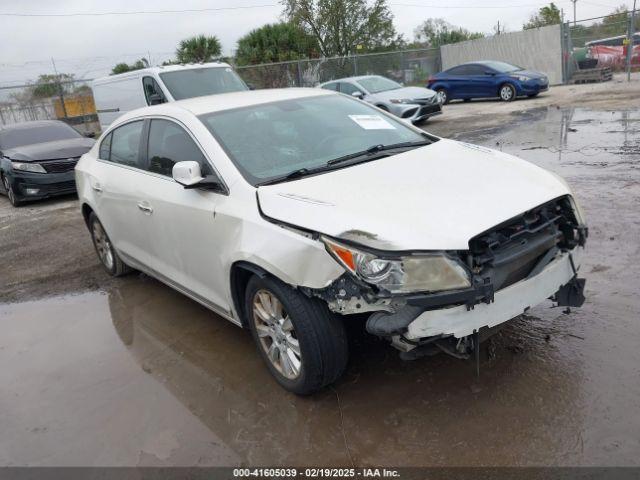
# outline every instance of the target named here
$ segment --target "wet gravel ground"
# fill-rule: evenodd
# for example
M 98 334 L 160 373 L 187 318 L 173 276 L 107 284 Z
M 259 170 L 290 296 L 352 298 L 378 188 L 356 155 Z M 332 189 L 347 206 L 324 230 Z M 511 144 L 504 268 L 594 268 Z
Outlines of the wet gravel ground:
M 562 175 L 571 185 L 590 224 L 590 236 L 581 274 L 587 278 L 587 303 L 569 315 L 547 302 L 513 321 L 483 348 L 479 380 L 471 363 L 443 356 L 403 363 L 389 346 L 362 333 L 362 324 L 355 319 L 350 326 L 351 361 L 342 381 L 310 398 L 299 398 L 280 390 L 264 368 L 249 335 L 176 292 L 141 274 L 112 281 L 101 271 L 73 197 L 40 203 L 13 211 L 0 196 L 0 201 L 0 344 L 0 465 L 476 465 L 640 465 L 640 266 L 640 111 L 542 107 L 516 113 L 500 126 L 465 125 L 463 118 L 449 125 L 443 117 L 425 128 L 460 139 L 513 153 Z

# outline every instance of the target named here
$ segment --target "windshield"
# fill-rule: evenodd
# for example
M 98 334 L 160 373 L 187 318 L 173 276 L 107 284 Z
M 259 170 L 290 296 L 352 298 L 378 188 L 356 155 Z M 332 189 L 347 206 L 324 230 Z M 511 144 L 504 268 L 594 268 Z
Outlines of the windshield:
M 160 73 L 160 77 L 175 100 L 179 100 L 207 95 L 248 90 L 247 86 L 235 72 L 230 67 L 212 67 L 210 68 L 198 68 Z
M 363 102 L 342 95 L 330 94 L 275 102 L 202 115 L 199 118 L 223 147 L 243 176 L 253 185 L 281 177 L 299 169 L 313 169 L 325 166 L 331 160 L 365 150 L 377 145 L 391 145 L 406 142 L 424 142 L 427 138 L 394 118 L 383 114 Z
M 491 61 L 489 62 L 484 62 L 483 64 L 490 68 L 502 73 L 509 73 L 521 70 L 524 68 L 514 65 L 503 62 L 495 61 Z
M 376 76 L 370 76 L 372 77 L 361 78 L 356 81 L 367 91 L 372 94 L 402 88 L 400 84 L 384 77 Z
M 46 124 L 37 124 L 32 126 L 26 125 L 5 130 L 0 130 L 0 147 L 3 149 L 9 149 L 27 145 L 35 144 L 68 139 L 83 138 L 78 132 L 71 127 L 61 122 L 53 122 Z

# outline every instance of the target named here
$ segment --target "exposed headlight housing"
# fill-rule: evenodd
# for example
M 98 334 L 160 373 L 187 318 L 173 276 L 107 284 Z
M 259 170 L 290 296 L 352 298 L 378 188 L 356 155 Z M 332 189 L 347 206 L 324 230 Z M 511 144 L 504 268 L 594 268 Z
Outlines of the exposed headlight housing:
M 12 169 L 17 170 L 28 172 L 37 173 L 47 173 L 43 166 L 37 163 L 15 162 L 11 162 Z
M 321 237 L 329 253 L 343 266 L 351 273 L 366 282 L 392 293 L 433 292 L 437 291 L 469 288 L 472 284 L 466 270 L 460 263 L 443 252 L 411 254 L 392 258 L 383 258 L 371 253 L 327 238 Z

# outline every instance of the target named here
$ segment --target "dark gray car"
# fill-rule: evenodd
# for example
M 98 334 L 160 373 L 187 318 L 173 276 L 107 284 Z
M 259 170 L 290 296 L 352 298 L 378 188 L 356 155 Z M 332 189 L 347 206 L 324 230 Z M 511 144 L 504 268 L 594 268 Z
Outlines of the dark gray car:
M 0 127 L 0 192 L 7 195 L 12 205 L 17 206 L 26 200 L 34 200 L 62 194 L 75 193 L 76 189 L 74 174 L 74 168 L 80 156 L 90 150 L 94 143 L 93 139 L 85 137 L 64 122 L 53 120 L 33 121 Z

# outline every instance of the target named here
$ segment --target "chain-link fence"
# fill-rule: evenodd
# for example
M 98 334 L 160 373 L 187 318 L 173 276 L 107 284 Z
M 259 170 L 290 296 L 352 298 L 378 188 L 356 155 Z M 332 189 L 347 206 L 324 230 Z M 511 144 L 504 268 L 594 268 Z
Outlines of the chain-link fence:
M 7 87 L 0 87 L 0 125 L 6 125 L 28 121 L 57 119 L 62 120 L 75 127 L 83 133 L 96 132 L 99 128 L 93 96 L 88 79 L 76 80 L 56 80 L 53 75 L 51 81 Z
M 408 85 L 424 85 L 428 76 L 440 70 L 440 54 L 438 48 L 433 48 L 348 56 L 344 57 L 335 57 L 236 67 L 237 71 L 246 82 L 255 88 L 314 87 L 323 82 L 350 76 L 376 74 L 385 76 Z
M 563 45 L 565 50 L 566 76 L 569 81 L 578 71 L 596 68 L 609 68 L 613 71 L 623 71 L 640 67 L 640 34 L 634 32 L 640 31 L 640 16 L 631 12 L 623 12 L 615 14 L 582 20 L 574 22 L 569 22 L 564 25 Z

